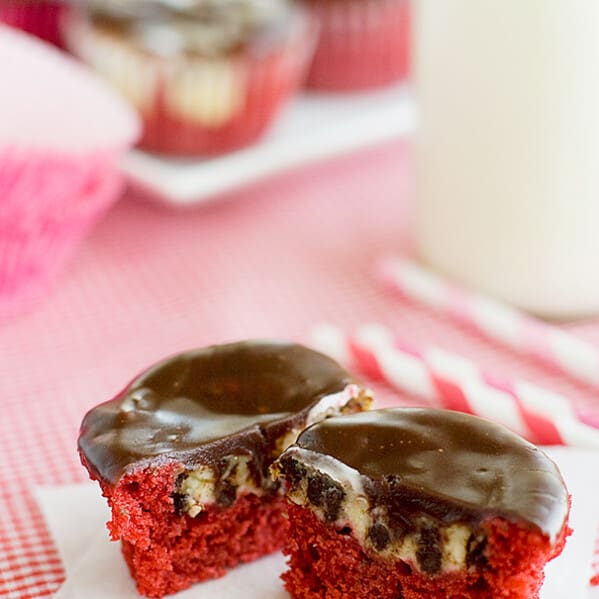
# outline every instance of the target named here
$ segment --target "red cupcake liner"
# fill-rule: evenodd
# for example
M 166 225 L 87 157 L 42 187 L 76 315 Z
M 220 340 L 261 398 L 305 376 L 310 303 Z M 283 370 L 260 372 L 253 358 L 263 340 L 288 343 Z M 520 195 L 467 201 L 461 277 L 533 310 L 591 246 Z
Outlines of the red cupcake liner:
M 335 91 L 351 91 L 380 87 L 401 80 L 408 75 L 409 66 L 410 0 L 304 0 L 320 25 L 320 37 L 307 81 L 308 88 Z
M 67 8 L 64 2 L 48 0 L 0 0 L 0 21 L 11 26 L 27 32 L 62 48 L 62 37 L 60 31 L 60 22 Z
M 225 122 L 212 126 L 193 121 L 177 113 L 169 100 L 169 83 L 165 83 L 160 89 L 156 98 L 155 111 L 148 117 L 141 145 L 150 151 L 187 155 L 215 155 L 248 146 L 259 139 L 265 132 L 282 105 L 294 95 L 304 81 L 309 55 L 305 51 L 298 55 L 298 48 L 289 48 L 285 52 L 256 60 L 246 60 L 234 67 L 243 82 L 243 88 L 236 91 L 240 95 L 237 109 Z M 212 86 L 208 84 L 206 89 L 210 90 Z
M 0 317 L 11 316 L 28 308 L 38 300 L 70 259 L 91 228 L 102 216 L 122 191 L 123 181 L 121 176 L 113 171 L 107 171 L 99 175 L 77 183 L 64 178 L 69 207 L 61 212 L 40 211 L 38 206 L 28 217 L 23 213 L 17 215 L 11 210 L 3 210 L 0 216 Z M 21 184 L 23 178 L 13 186 L 12 192 L 20 192 L 26 189 L 28 193 L 34 192 L 31 184 Z M 43 185 L 38 188 L 39 193 L 47 193 L 48 187 Z
M 250 145 L 263 135 L 285 102 L 292 98 L 304 82 L 316 42 L 315 23 L 302 11 L 298 10 L 291 21 L 288 36 L 274 47 L 261 52 L 249 47 L 243 53 L 214 60 L 198 58 L 177 58 L 170 60 L 150 56 L 125 43 L 104 36 L 80 19 L 71 19 L 66 33 L 67 43 L 73 52 L 94 67 L 120 89 L 137 108 L 145 125 L 139 146 L 153 152 L 186 156 L 206 156 L 220 154 Z

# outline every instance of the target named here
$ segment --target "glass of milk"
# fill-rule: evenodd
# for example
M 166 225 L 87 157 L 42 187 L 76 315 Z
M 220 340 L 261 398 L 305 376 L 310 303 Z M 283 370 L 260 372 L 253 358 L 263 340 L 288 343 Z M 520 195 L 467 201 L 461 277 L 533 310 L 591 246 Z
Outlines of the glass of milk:
M 537 314 L 559 318 L 599 314 L 599 0 L 414 0 L 414 76 L 422 122 L 416 139 L 416 166 L 417 188 L 415 228 L 418 250 L 423 260 L 458 281 Z

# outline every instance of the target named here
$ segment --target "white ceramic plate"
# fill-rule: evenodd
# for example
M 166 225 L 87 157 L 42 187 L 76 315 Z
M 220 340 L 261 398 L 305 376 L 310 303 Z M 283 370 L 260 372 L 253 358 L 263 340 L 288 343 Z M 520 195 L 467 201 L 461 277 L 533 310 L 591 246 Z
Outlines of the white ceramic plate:
M 375 92 L 351 94 L 304 94 L 285 110 L 266 137 L 259 143 L 247 149 L 215 158 L 200 160 L 166 158 L 135 150 L 125 158 L 122 167 L 133 186 L 143 190 L 147 196 L 174 205 L 191 205 L 205 201 L 220 194 L 285 170 L 403 136 L 413 130 L 416 120 L 414 106 L 409 90 L 402 85 Z

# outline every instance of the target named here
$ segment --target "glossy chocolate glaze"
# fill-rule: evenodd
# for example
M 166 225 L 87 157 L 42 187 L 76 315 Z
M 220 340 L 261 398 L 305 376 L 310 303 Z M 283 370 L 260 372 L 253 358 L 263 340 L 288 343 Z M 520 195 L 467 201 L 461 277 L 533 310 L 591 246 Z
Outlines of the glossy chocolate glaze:
M 532 524 L 554 539 L 561 530 L 568 511 L 568 493 L 557 466 L 539 449 L 502 427 L 476 417 L 454 412 L 426 409 L 388 409 L 331 419 L 314 425 L 301 434 L 297 442 L 282 458 L 283 471 L 287 475 L 286 456 L 292 456 L 295 447 L 303 448 L 299 461 L 317 463 L 320 455 L 330 456 L 359 472 L 365 489 L 373 501 L 387 506 L 390 520 L 394 520 L 396 526 L 409 526 L 409 517 L 425 513 L 443 523 L 464 522 L 476 523 L 491 515 Z M 374 543 L 384 545 L 384 540 L 375 539 Z
M 100 480 L 115 483 L 126 472 L 148 464 L 169 461 L 183 461 L 187 467 L 212 461 L 216 464 L 224 455 L 237 454 L 253 455 L 262 453 L 286 432 L 305 423 L 309 411 L 325 396 L 342 391 L 352 382 L 348 373 L 327 356 L 296 344 L 266 341 L 249 341 L 205 348 L 181 354 L 155 365 L 135 379 L 114 399 L 92 409 L 84 418 L 79 436 L 79 449 L 88 468 Z

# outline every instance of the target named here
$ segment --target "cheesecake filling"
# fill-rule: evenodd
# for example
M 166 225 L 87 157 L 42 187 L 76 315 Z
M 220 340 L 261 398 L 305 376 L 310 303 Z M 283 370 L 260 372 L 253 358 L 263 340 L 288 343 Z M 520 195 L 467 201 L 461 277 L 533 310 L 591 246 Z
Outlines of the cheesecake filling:
M 253 456 L 242 454 L 231 454 L 202 465 L 179 476 L 175 497 L 175 503 L 179 512 L 194 518 L 204 511 L 209 506 L 229 507 L 241 496 L 249 494 L 262 496 L 266 493 L 277 493 L 282 495 L 282 487 L 281 483 L 262 473 L 263 469 Z M 342 391 L 325 396 L 310 410 L 302 427 L 293 427 L 275 440 L 272 459 L 276 458 L 296 441 L 302 431 L 313 424 L 329 417 L 353 413 L 368 408 L 372 400 L 370 392 L 350 383 Z
M 260 496 L 264 493 L 264 489 L 256 483 L 251 473 L 249 465 L 252 457 L 232 455 L 224 458 L 220 461 L 218 470 L 213 467 L 203 465 L 180 478 L 178 489 L 180 511 L 194 518 L 205 510 L 207 506 L 216 504 L 222 507 L 229 507 L 239 497 L 245 494 L 252 494 Z
M 392 502 L 381 501 L 372 497 L 370 481 L 356 470 L 331 457 L 293 446 L 272 467 L 273 476 L 287 481 L 287 498 L 292 502 L 311 511 L 321 520 L 332 526 L 341 534 L 351 533 L 367 553 L 391 560 L 401 560 L 417 570 L 430 575 L 448 573 L 466 569 L 484 562 L 484 550 L 486 543 L 484 532 L 472 523 L 461 522 L 445 523 L 426 513 L 403 513 L 393 507 Z

